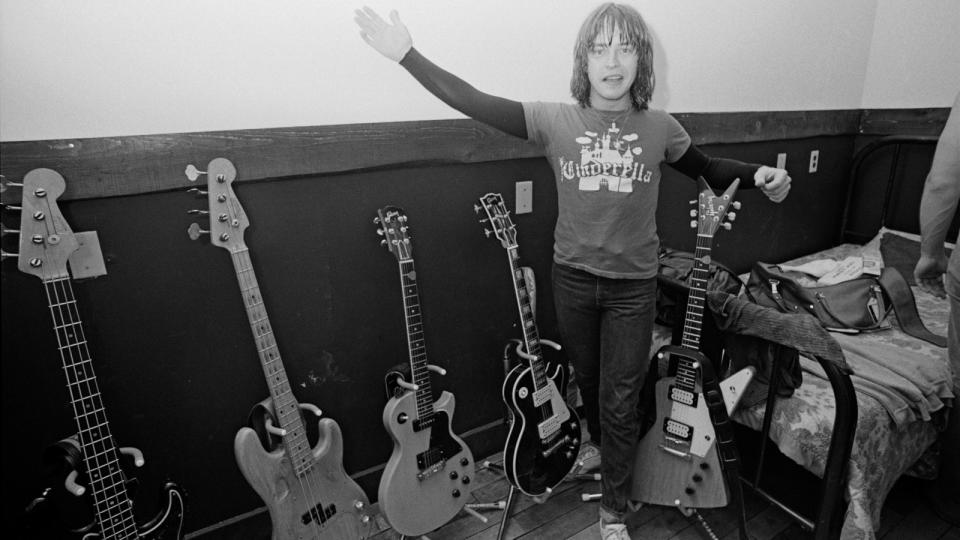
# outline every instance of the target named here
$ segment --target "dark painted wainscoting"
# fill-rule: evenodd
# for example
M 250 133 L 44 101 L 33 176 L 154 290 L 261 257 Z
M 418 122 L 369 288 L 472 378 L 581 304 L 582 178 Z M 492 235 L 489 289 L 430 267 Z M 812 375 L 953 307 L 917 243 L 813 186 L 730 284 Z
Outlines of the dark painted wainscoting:
M 185 230 L 196 219 L 185 212 L 206 203 L 186 193 L 185 165 L 192 163 L 202 170 L 215 156 L 231 159 L 239 169 L 235 191 L 251 222 L 245 237 L 282 357 L 299 401 L 315 404 L 342 426 L 345 450 L 344 465 L 372 498 L 392 445 L 382 425 L 385 370 L 408 359 L 397 262 L 379 243 L 373 219 L 379 206 L 401 205 L 409 216 L 429 360 L 450 370 L 446 377 L 434 377 L 434 388 L 456 394 L 455 431 L 463 434 L 479 459 L 502 446 L 501 356 L 505 342 L 520 335 L 505 249 L 484 235 L 472 207 L 486 192 L 501 192 L 512 207 L 515 181 L 534 181 L 533 214 L 515 215 L 522 262 L 537 272 L 540 334 L 558 339 L 549 279 L 556 197 L 549 166 L 535 149 L 469 120 L 446 121 L 2 143 L 0 171 L 12 182 L 37 166 L 59 170 L 69 185 L 59 204 L 74 231 L 97 231 L 109 274 L 75 284 L 79 309 L 116 443 L 143 449 L 148 463 L 138 471 L 140 511 L 150 514 L 162 479 L 178 481 L 188 496 L 187 532 L 204 529 L 264 506 L 242 477 L 233 457 L 233 440 L 252 406 L 268 394 L 228 252 L 203 241 L 191 242 Z M 786 203 L 776 206 L 755 190 L 740 191 L 743 206 L 732 230 L 717 233 L 714 256 L 741 271 L 757 260 L 781 260 L 827 247 L 837 241 L 852 154 L 865 137 L 910 129 L 938 135 L 946 110 L 914 111 L 818 111 L 676 115 L 709 154 L 773 165 L 779 152 L 786 152 L 795 187 Z M 4 522 L 17 524 L 25 507 L 45 486 L 42 450 L 75 430 L 42 284 L 7 260 L 2 267 L 2 359 Z M 694 183 L 667 169 L 657 218 L 665 245 L 693 248 L 688 201 L 695 198 Z M 820 150 L 819 172 L 806 173 L 809 151 Z M 3 193 L 4 203 L 16 204 L 20 193 L 11 188 Z M 19 215 L 4 212 L 4 225 L 17 229 Z M 3 240 L 4 251 L 17 251 L 14 234 Z

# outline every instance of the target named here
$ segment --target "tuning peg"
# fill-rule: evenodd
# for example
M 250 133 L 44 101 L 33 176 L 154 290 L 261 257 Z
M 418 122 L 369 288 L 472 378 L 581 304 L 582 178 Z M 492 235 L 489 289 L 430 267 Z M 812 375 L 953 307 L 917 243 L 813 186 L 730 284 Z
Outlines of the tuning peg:
M 185 174 L 190 181 L 196 181 L 199 176 L 207 174 L 207 172 L 198 170 L 194 165 L 190 164 L 185 168 Z
M 191 188 L 186 191 L 189 193 L 191 193 L 199 197 L 204 197 L 208 195 L 208 191 L 199 189 L 200 188 Z
M 381 221 L 379 217 L 379 216 L 373 219 L 373 223 L 378 225 L 382 222 Z
M 737 214 L 736 213 L 731 211 L 727 213 L 727 219 L 730 221 L 735 221 L 737 216 Z
M 731 230 L 732 228 L 732 224 L 728 222 L 726 222 L 722 224 L 722 227 L 726 230 Z
M 731 204 L 735 210 L 740 210 L 742 205 L 740 201 L 735 201 Z
M 478 222 L 483 223 L 487 223 L 491 220 L 488 218 L 483 218 L 478 220 L 480 221 Z
M 21 231 L 17 229 L 13 229 L 9 228 L 1 223 L 0 224 L 0 237 L 6 236 L 6 234 L 11 233 L 16 234 L 20 232 Z
M 378 228 L 376 231 L 376 232 L 379 236 L 383 236 L 384 235 L 384 231 L 382 228 Z
M 210 231 L 201 229 L 197 223 L 192 223 L 188 229 L 188 234 L 191 240 L 196 240 L 203 234 L 210 234 Z
M 697 217 L 698 213 L 698 210 L 694 209 L 691 209 L 689 213 L 690 217 Z
M 696 200 L 691 200 L 687 202 L 692 205 L 695 205 L 699 202 Z
M 380 245 L 382 246 L 386 246 L 387 245 L 387 241 L 388 240 L 384 239 L 380 241 Z
M 693 228 L 697 228 L 698 224 L 696 220 L 691 220 L 690 223 L 690 227 Z
M 187 211 L 188 214 L 195 215 L 209 215 L 209 211 L 205 210 L 196 209 L 192 209 Z
M 474 208 L 475 213 L 479 214 L 482 208 L 480 205 L 476 204 L 475 203 Z
M 18 211 L 23 210 L 21 206 L 12 205 L 8 204 L 2 204 L 2 208 L 5 210 L 14 211 Z
M 488 229 L 485 228 L 484 231 L 486 237 L 489 238 L 490 236 L 493 232 L 492 230 Z
M 6 260 L 7 258 L 11 258 L 18 257 L 19 253 L 12 252 L 8 252 L 0 250 L 0 261 Z

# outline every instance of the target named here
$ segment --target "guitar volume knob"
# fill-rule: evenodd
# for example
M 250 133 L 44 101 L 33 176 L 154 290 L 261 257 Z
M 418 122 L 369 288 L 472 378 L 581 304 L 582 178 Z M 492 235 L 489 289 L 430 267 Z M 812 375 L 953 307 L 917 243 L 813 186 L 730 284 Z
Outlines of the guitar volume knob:
M 457 471 L 451 471 L 449 475 L 450 479 L 455 480 L 457 479 L 459 475 L 458 475 Z

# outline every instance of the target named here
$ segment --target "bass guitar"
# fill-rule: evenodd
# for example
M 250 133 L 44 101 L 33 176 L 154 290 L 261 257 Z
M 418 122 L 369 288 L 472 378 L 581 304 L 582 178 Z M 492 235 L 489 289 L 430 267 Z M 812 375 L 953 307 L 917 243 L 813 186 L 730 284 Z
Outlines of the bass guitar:
M 486 230 L 487 235 L 494 234 L 506 250 L 516 301 L 523 330 L 522 350 L 518 347 L 517 354 L 527 362 L 513 368 L 506 376 L 502 389 L 502 397 L 509 410 L 509 427 L 503 454 L 504 471 L 509 481 L 526 495 L 539 496 L 549 492 L 568 475 L 576 463 L 581 442 L 581 430 L 579 417 L 565 402 L 567 375 L 565 365 L 545 362 L 542 352 L 541 343 L 559 349 L 559 345 L 539 337 L 528 287 L 520 265 L 516 230 L 500 194 L 489 193 L 480 198 L 475 211 L 481 215 L 481 222 L 492 227 Z
M 446 523 L 462 509 L 470 495 L 475 470 L 473 457 L 467 445 L 451 431 L 451 424 L 455 403 L 453 394 L 445 390 L 434 403 L 429 371 L 445 374 L 444 369 L 428 364 L 424 338 L 416 274 L 406 216 L 402 209 L 389 206 L 378 210 L 378 234 L 384 237 L 381 243 L 396 257 L 399 266 L 410 366 L 410 381 L 396 380 L 403 393 L 390 398 L 384 409 L 383 422 L 394 443 L 394 449 L 387 463 L 379 485 L 378 496 L 381 511 L 393 529 L 406 536 L 422 535 Z
M 299 403 L 292 391 L 268 317 L 243 234 L 250 223 L 232 188 L 237 172 L 228 159 L 218 158 L 210 162 L 205 173 L 188 166 L 186 173 L 191 182 L 204 173 L 208 178 L 206 194 L 209 202 L 210 231 L 203 231 L 195 223 L 188 229 L 191 239 L 197 239 L 201 234 L 209 233 L 213 244 L 230 252 L 239 285 L 270 396 L 258 406 L 269 412 L 265 428 L 268 433 L 280 439 L 282 443 L 265 448 L 255 430 L 248 427 L 241 428 L 234 439 L 235 458 L 243 475 L 266 504 L 272 521 L 274 540 L 315 539 L 328 540 L 355 539 L 365 536 L 371 520 L 366 513 L 369 502 L 359 485 L 346 474 L 342 464 L 343 446 L 341 431 L 337 423 L 329 418 L 319 418 L 319 440 L 313 448 L 309 444 L 301 409 L 320 417 L 320 410 L 311 404 Z
M 163 488 L 164 507 L 149 521 L 138 525 L 134 513 L 134 504 L 127 487 L 135 480 L 128 478 L 120 464 L 119 454 L 132 455 L 138 467 L 143 464 L 143 456 L 137 449 L 117 447 L 110 429 L 73 289 L 72 278 L 68 267 L 69 257 L 80 248 L 78 240 L 58 208 L 56 200 L 65 190 L 65 181 L 58 172 L 44 168 L 32 170 L 24 177 L 18 267 L 23 272 L 41 278 L 45 289 L 77 429 L 77 435 L 57 444 L 71 453 L 70 472 L 65 481 L 67 491 L 77 497 L 87 497 L 92 507 L 92 519 L 66 532 L 64 536 L 92 539 L 157 539 L 182 538 L 184 511 L 183 495 L 175 484 L 167 483 Z M 30 504 L 29 513 L 37 515 L 57 515 L 57 491 L 49 488 Z
M 739 209 L 741 203 L 733 201 L 740 180 L 735 181 L 721 196 L 717 196 L 701 177 L 698 181 L 698 210 L 693 213 L 699 217 L 690 224 L 698 229 L 694 263 L 681 343 L 664 347 L 657 354 L 657 360 L 676 364 L 676 375 L 659 379 L 655 386 L 657 418 L 650 430 L 639 440 L 633 476 L 632 498 L 646 503 L 676 506 L 682 509 L 723 507 L 727 505 L 729 496 L 715 443 L 716 437 L 701 382 L 701 366 L 709 361 L 699 350 L 713 237 L 719 226 L 729 230 L 736 215 L 731 209 Z M 745 368 L 720 383 L 722 398 L 728 414 L 734 409 L 754 373 L 753 368 Z

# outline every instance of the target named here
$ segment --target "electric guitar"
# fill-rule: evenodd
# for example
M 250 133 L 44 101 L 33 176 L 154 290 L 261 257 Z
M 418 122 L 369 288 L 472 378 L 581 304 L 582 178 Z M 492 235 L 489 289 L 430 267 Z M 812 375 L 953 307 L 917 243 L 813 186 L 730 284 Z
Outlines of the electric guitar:
M 78 240 L 58 208 L 56 200 L 65 190 L 65 180 L 53 169 L 33 169 L 24 177 L 18 267 L 23 272 L 39 277 L 44 284 L 77 427 L 77 435 L 58 443 L 73 453 L 65 486 L 71 495 L 92 500 L 92 520 L 73 528 L 65 535 L 87 539 L 181 538 L 184 513 L 183 495 L 174 483 L 167 483 L 162 489 L 166 505 L 153 518 L 141 525 L 136 522 L 132 497 L 127 488 L 134 479 L 128 479 L 120 464 L 119 454 L 133 455 L 137 466 L 143 465 L 143 455 L 135 448 L 117 448 L 111 432 L 73 290 L 68 260 L 79 247 Z M 58 515 L 55 489 L 49 488 L 30 504 L 27 512 L 38 516 L 48 512 Z
M 319 419 L 319 439 L 315 447 L 311 448 L 301 413 L 302 408 L 320 417 L 320 410 L 312 405 L 299 403 L 292 391 L 266 311 L 243 234 L 250 223 L 231 186 L 237 174 L 234 166 L 228 159 L 216 158 L 210 162 L 205 173 L 189 165 L 185 174 L 193 181 L 203 173 L 208 177 L 206 194 L 209 202 L 210 231 L 203 231 L 195 222 L 188 231 L 192 239 L 209 232 L 213 244 L 230 252 L 270 396 L 259 405 L 269 412 L 265 429 L 271 435 L 279 438 L 282 443 L 265 448 L 254 429 L 242 427 L 235 437 L 234 450 L 240 471 L 267 506 L 272 522 L 274 540 L 313 538 L 325 540 L 356 539 L 366 535 L 365 531 L 371 521 L 365 513 L 369 503 L 362 489 L 346 474 L 342 464 L 343 446 L 341 431 L 337 423 L 328 417 Z
M 708 280 L 712 240 L 718 227 L 731 228 L 735 214 L 730 208 L 739 209 L 740 203 L 732 201 L 740 180 L 735 181 L 721 196 L 717 196 L 701 177 L 698 181 L 698 219 L 690 223 L 698 230 L 693 270 L 681 345 L 663 347 L 657 354 L 657 359 L 676 360 L 676 376 L 662 378 L 655 385 L 657 420 L 638 443 L 633 479 L 632 498 L 646 503 L 675 506 L 682 509 L 723 507 L 727 504 L 728 494 L 715 443 L 716 437 L 702 386 L 700 368 L 707 359 L 699 350 L 701 329 Z M 720 383 L 723 401 L 728 414 L 734 409 L 754 373 L 753 368 L 745 368 Z
M 451 431 L 451 424 L 455 402 L 453 394 L 445 390 L 434 403 L 429 371 L 445 374 L 444 369 L 428 364 L 424 338 L 416 274 L 406 216 L 401 208 L 389 206 L 378 210 L 378 233 L 384 237 L 381 243 L 395 256 L 398 262 L 407 334 L 411 381 L 395 380 L 404 393 L 390 398 L 384 409 L 383 422 L 394 443 L 394 449 L 387 463 L 379 485 L 378 496 L 381 511 L 393 529 L 406 536 L 422 535 L 446 523 L 461 510 L 469 497 L 475 472 L 472 454 L 464 442 Z
M 523 351 L 518 347 L 517 354 L 528 362 L 517 366 L 507 374 L 502 389 L 502 397 L 509 409 L 509 428 L 503 455 L 504 470 L 509 481 L 526 495 L 539 496 L 552 490 L 571 471 L 577 460 L 581 441 L 581 430 L 578 416 L 565 402 L 567 372 L 564 365 L 548 365 L 542 354 L 541 343 L 559 349 L 558 345 L 539 337 L 527 284 L 520 266 L 516 230 L 500 194 L 489 193 L 480 198 L 475 211 L 482 216 L 481 223 L 489 224 L 493 230 L 486 230 L 487 236 L 493 233 L 507 252 L 516 301 L 523 329 Z

